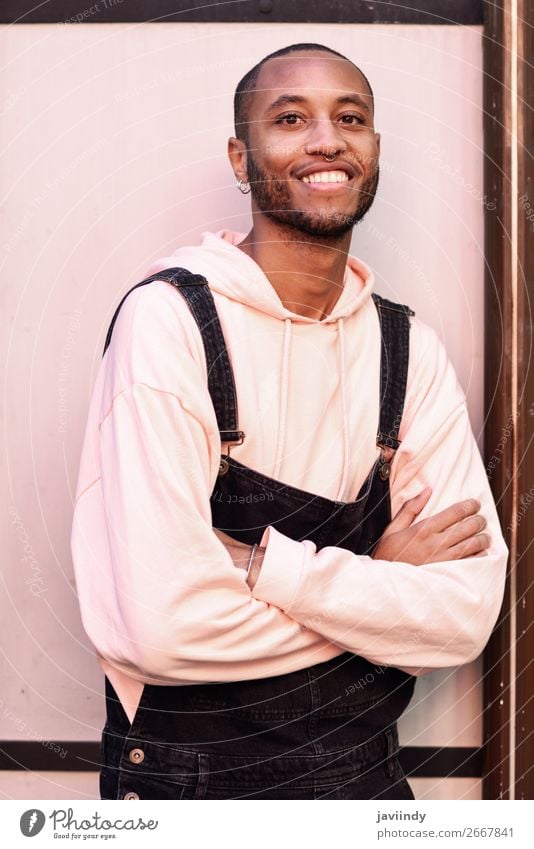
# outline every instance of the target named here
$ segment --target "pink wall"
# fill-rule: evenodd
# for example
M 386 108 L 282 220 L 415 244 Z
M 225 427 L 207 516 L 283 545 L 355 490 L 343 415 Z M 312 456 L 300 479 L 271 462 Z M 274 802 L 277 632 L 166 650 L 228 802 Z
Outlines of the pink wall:
M 152 260 L 197 237 L 204 229 L 248 228 L 248 200 L 237 192 L 226 156 L 226 138 L 232 134 L 232 92 L 243 73 L 268 52 L 295 41 L 320 41 L 352 57 L 371 79 L 377 100 L 377 128 L 382 132 L 383 156 L 381 186 L 374 208 L 354 234 L 353 252 L 372 264 L 379 275 L 378 292 L 410 305 L 441 334 L 468 397 L 475 434 L 482 428 L 483 220 L 481 86 L 481 31 L 479 27 L 287 25 L 20 25 L 0 28 L 4 60 L 1 132 L 3 189 L 2 274 L 5 424 L 3 516 L 7 590 L 2 601 L 3 632 L 11 635 L 5 650 L 0 730 L 2 738 L 98 739 L 103 722 L 102 680 L 79 619 L 69 552 L 70 521 L 80 446 L 90 390 L 101 355 L 105 332 L 120 295 L 141 278 Z M 477 662 L 459 672 L 437 673 L 418 682 L 417 701 L 402 723 L 402 742 L 420 745 L 477 745 L 481 741 L 479 667 Z M 29 778 L 17 773 L 0 775 L 0 791 L 7 795 L 35 793 L 37 798 L 96 795 L 96 776 L 41 775 L 33 790 L 17 790 Z M 479 794 L 476 782 L 414 781 L 417 793 L 435 798 Z

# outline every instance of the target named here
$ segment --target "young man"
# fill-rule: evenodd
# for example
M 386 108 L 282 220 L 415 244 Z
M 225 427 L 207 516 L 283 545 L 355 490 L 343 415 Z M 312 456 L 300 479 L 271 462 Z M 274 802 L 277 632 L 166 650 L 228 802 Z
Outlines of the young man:
M 507 553 L 482 461 L 471 430 L 464 395 L 437 335 L 408 308 L 377 296 L 371 269 L 348 253 L 352 228 L 371 206 L 377 187 L 380 138 L 373 124 L 373 97 L 367 78 L 351 61 L 324 46 L 291 45 L 265 58 L 241 80 L 235 95 L 236 136 L 229 139 L 228 155 L 240 190 L 251 193 L 253 226 L 247 235 L 226 230 L 203 234 L 202 245 L 180 248 L 123 298 L 111 324 L 91 404 L 79 476 L 72 537 L 72 550 L 83 621 L 105 674 L 107 719 L 102 738 L 101 798 L 282 798 L 413 799 L 397 758 L 397 720 L 411 699 L 416 674 L 471 662 L 482 651 L 497 618 L 503 592 Z

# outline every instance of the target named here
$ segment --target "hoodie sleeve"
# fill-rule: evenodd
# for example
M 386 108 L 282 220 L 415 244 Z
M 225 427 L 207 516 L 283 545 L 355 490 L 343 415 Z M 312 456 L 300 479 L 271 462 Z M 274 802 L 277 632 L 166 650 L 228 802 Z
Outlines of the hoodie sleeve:
M 402 443 L 395 456 L 390 477 L 392 516 L 396 515 L 403 503 L 430 484 L 433 494 L 415 521 L 435 514 L 458 501 L 475 496 L 481 503 L 480 513 L 486 518 L 491 547 L 483 554 L 448 562 L 438 562 L 417 567 L 407 563 L 376 560 L 336 547 L 326 546 L 318 552 L 312 541 L 293 541 L 272 527 L 267 528 L 260 543 L 267 547 L 262 567 L 252 595 L 278 607 L 304 625 L 311 627 L 346 649 L 381 664 L 392 665 L 418 675 L 436 668 L 460 665 L 475 659 L 484 647 L 495 624 L 503 598 L 508 551 L 502 533 L 482 459 L 471 428 L 465 397 L 441 342 L 431 328 L 415 320 L 411 331 L 416 334 L 417 364 L 411 373 L 400 437 Z
M 338 655 L 340 647 L 305 629 L 279 609 L 252 597 L 242 569 L 237 569 L 225 547 L 212 530 L 210 496 L 219 468 L 220 444 L 215 415 L 206 388 L 205 359 L 199 334 L 187 308 L 170 287 L 156 294 L 142 289 L 128 296 L 120 313 L 93 392 L 82 456 L 71 537 L 71 546 L 83 626 L 101 658 L 131 677 L 146 683 L 188 683 L 236 680 L 282 674 Z

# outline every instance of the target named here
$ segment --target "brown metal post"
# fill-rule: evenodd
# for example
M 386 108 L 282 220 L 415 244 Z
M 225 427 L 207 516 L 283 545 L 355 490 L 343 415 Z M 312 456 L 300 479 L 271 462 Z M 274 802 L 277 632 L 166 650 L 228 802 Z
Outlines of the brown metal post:
M 485 402 L 486 406 L 485 461 L 510 553 L 509 570 L 506 594 L 499 621 L 485 653 L 484 699 L 484 798 L 534 798 L 534 668 L 531 657 L 534 646 L 534 549 L 530 545 L 534 523 L 534 487 L 533 483 L 534 457 L 534 377 L 528 372 L 532 351 L 532 320 L 530 299 L 533 289 L 534 258 L 533 127 L 533 71 L 526 58 L 533 55 L 534 0 L 503 0 L 485 3 L 484 60 L 484 107 L 486 206 L 486 284 L 485 311 L 486 345 Z

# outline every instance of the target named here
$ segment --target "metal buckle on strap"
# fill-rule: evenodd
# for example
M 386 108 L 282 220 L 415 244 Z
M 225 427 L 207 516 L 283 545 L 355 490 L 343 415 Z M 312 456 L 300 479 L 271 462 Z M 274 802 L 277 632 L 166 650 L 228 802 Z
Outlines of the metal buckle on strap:
M 386 448 L 391 448 L 395 450 L 400 446 L 401 442 L 395 437 L 390 434 L 385 434 L 379 430 L 376 439 L 376 443 L 379 447 Z
M 384 444 L 380 441 L 380 435 L 376 442 L 377 446 L 381 448 L 381 454 L 379 468 L 379 474 L 381 479 L 385 481 L 389 478 L 391 469 L 391 464 L 397 449 L 390 445 Z
M 221 442 L 225 442 L 223 435 L 224 433 L 233 434 L 239 434 L 239 440 L 230 440 L 226 443 L 227 445 L 226 453 L 225 457 L 221 456 L 219 468 L 219 475 L 223 475 L 227 473 L 229 469 L 229 464 L 227 459 L 230 455 L 230 446 L 235 445 L 239 445 L 243 443 L 246 434 L 242 431 L 228 430 L 222 430 L 218 432 L 221 434 Z

